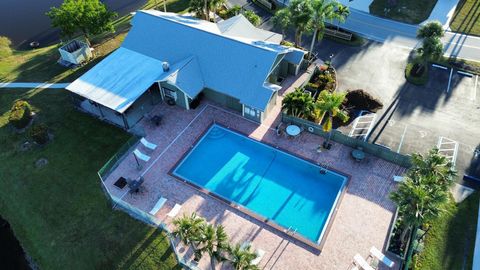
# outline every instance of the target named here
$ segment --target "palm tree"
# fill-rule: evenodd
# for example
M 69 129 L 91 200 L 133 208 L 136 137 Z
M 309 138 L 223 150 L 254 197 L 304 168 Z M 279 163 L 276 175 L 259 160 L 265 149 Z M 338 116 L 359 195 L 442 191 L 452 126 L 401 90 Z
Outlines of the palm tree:
M 303 33 L 310 31 L 311 25 L 310 14 L 313 12 L 310 0 L 293 0 L 288 7 L 292 24 L 295 28 L 295 45 L 300 48 Z
M 425 67 L 429 61 L 435 60 L 439 58 L 443 55 L 443 45 L 441 39 L 444 35 L 444 31 L 441 23 L 437 21 L 433 21 L 425 24 L 418 29 L 417 34 L 417 38 L 422 40 L 422 47 L 418 48 L 417 51 L 419 53 L 422 60 L 421 68 Z
M 197 245 L 199 244 L 202 231 L 203 226 L 204 228 L 205 221 L 203 218 L 197 217 L 196 213 L 192 213 L 191 216 L 184 215 L 183 217 L 175 219 L 173 222 L 175 228 L 172 233 L 176 237 L 177 237 L 181 240 L 183 244 L 190 246 L 197 256 Z
M 350 15 L 350 11 L 348 6 L 343 5 L 339 4 L 336 11 L 335 10 L 336 15 L 335 19 L 337 20 L 337 30 L 338 32 L 339 28 L 340 23 L 344 23 L 349 15 Z
M 421 176 L 425 176 L 427 180 L 432 180 L 436 182 L 432 183 L 428 183 L 433 187 L 442 189 L 444 192 L 454 182 L 454 178 L 457 174 L 453 166 L 453 163 L 444 156 L 440 154 L 437 148 L 433 148 L 435 149 L 430 150 L 426 156 L 418 153 L 414 153 L 411 158 L 412 166 L 408 172 L 409 177 L 413 179 L 419 178 Z
M 324 147 L 328 149 L 330 146 L 329 142 L 331 137 L 331 133 L 333 124 L 333 118 L 337 118 L 344 122 L 348 121 L 349 118 L 348 113 L 342 110 L 342 104 L 345 98 L 346 94 L 344 93 L 331 93 L 326 90 L 320 92 L 317 102 L 315 104 L 314 117 L 319 124 L 322 124 L 323 131 L 328 133 L 327 139 L 324 143 Z
M 452 166 L 452 163 L 444 156 L 440 155 L 437 149 L 433 149 L 425 156 L 418 154 L 412 154 L 412 166 L 406 174 L 405 181 L 399 184 L 398 190 L 390 194 L 390 198 L 397 204 L 399 213 L 404 226 L 404 233 L 410 231 L 410 243 L 407 249 L 407 263 L 404 269 L 408 269 L 410 260 L 413 253 L 413 243 L 416 238 L 417 229 L 427 222 L 435 218 L 443 211 L 443 207 L 449 198 L 449 187 L 453 184 L 456 173 Z
M 292 27 L 291 15 L 290 11 L 288 8 L 284 8 L 277 11 L 272 19 L 273 20 L 273 24 L 281 28 L 282 32 L 282 36 L 284 39 L 286 35 L 286 31 L 291 25 Z
M 216 14 L 218 9 L 227 2 L 225 1 L 227 0 L 205 0 L 206 4 L 206 13 L 207 15 L 206 20 L 209 21 L 210 19 L 210 11 L 212 11 Z
M 290 93 L 285 96 L 282 102 L 282 109 L 288 114 L 298 118 L 305 118 L 311 115 L 314 109 L 314 101 L 310 94 L 302 92 L 304 90 L 300 88 L 296 88 L 295 91 Z
M 443 27 L 441 23 L 437 21 L 431 21 L 421 26 L 417 31 L 417 38 L 422 38 L 420 39 L 429 38 L 441 38 L 444 36 L 444 32 Z
M 253 265 L 252 262 L 258 256 L 252 251 L 251 250 L 251 246 L 249 245 L 245 247 L 240 246 L 242 245 L 237 244 L 234 246 L 230 246 L 229 249 L 230 261 L 235 270 L 255 270 L 260 269 L 255 265 Z
M 205 14 L 206 6 L 206 1 L 208 0 L 190 0 L 189 2 L 189 6 L 188 10 L 191 12 L 195 13 L 195 15 L 196 17 L 206 19 L 206 12 Z
M 211 269 L 214 270 L 216 261 L 220 262 L 226 260 L 226 253 L 228 250 L 228 237 L 222 225 L 216 227 L 210 224 L 205 224 L 202 229 L 201 237 L 198 252 L 200 254 L 206 253 L 209 254 L 210 258 Z
M 314 31 L 310 48 L 310 53 L 314 52 L 313 51 L 314 45 L 317 38 L 317 33 L 319 34 L 320 40 L 323 36 L 323 32 L 325 28 L 325 20 L 330 20 L 331 21 L 337 17 L 336 11 L 339 4 L 336 0 L 309 0 L 311 3 L 312 11 L 310 14 L 310 24 Z
M 419 53 L 422 60 L 422 66 L 426 66 L 429 61 L 436 60 L 440 58 L 443 54 L 443 45 L 440 39 L 441 38 L 434 37 L 430 37 L 428 38 L 424 38 L 422 43 L 422 47 L 418 48 L 417 51 Z

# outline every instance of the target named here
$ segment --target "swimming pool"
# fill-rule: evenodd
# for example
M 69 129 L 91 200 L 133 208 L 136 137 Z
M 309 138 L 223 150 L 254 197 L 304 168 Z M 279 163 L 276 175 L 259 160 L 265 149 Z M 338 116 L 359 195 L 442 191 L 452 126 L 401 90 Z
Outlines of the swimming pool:
M 201 188 L 213 193 L 224 200 L 235 203 L 253 213 L 255 218 L 282 227 L 284 231 L 298 235 L 318 245 L 324 236 L 326 228 L 341 194 L 346 187 L 347 177 L 336 172 L 325 170 L 318 166 L 272 147 L 244 136 L 218 125 L 213 125 L 176 167 L 171 174 Z

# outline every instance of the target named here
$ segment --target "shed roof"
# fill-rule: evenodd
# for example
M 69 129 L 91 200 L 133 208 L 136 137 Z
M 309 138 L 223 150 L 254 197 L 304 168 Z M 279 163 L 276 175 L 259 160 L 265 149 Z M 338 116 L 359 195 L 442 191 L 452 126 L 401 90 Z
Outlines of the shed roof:
M 162 66 L 162 62 L 137 52 L 121 47 L 108 56 L 79 78 L 65 88 L 79 95 L 89 99 L 118 112 L 122 113 L 156 81 L 163 72 Z

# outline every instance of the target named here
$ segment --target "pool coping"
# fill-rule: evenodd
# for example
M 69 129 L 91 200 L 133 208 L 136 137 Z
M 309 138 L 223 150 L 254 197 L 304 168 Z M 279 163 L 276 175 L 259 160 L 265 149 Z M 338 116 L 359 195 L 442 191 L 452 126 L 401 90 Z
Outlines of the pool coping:
M 322 250 L 327 238 L 339 207 L 346 192 L 351 179 L 351 175 L 336 169 L 329 166 L 323 166 L 312 159 L 306 158 L 283 148 L 264 141 L 249 137 L 247 133 L 241 131 L 219 123 L 212 121 L 200 134 L 191 145 L 174 164 L 168 171 L 168 175 L 172 176 L 174 179 L 191 187 L 198 191 L 215 199 L 231 207 L 235 210 L 250 217 L 263 224 L 264 224 L 286 236 L 292 238 L 309 247 L 314 249 L 314 251 L 321 253 Z M 320 242 L 316 243 L 305 237 L 295 234 L 289 233 L 285 227 L 281 226 L 267 218 L 257 214 L 254 212 L 232 201 L 226 199 L 219 195 L 192 182 L 174 174 L 175 170 L 178 166 L 195 147 L 211 128 L 214 124 L 242 135 L 259 143 L 261 143 L 282 151 L 297 158 L 308 162 L 325 169 L 329 170 L 346 177 L 345 182 L 341 191 L 337 196 L 334 208 L 332 209 L 330 213 L 324 229 L 322 230 Z

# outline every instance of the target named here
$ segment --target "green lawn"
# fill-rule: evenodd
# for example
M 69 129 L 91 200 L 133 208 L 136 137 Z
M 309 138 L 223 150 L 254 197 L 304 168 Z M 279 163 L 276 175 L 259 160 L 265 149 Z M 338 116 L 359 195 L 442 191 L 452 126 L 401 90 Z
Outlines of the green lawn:
M 448 212 L 445 213 L 432 223 L 432 227 L 428 233 L 425 240 L 425 250 L 419 255 L 415 264 L 415 269 L 424 270 L 463 269 L 472 269 L 473 253 L 474 249 L 479 202 L 480 192 L 475 192 L 463 202 L 457 205 L 452 201 L 448 206 Z
M 426 20 L 429 16 L 434 7 L 438 0 L 393 0 L 395 1 L 387 0 L 375 0 L 370 4 L 369 9 L 371 14 L 381 17 L 385 17 L 394 20 L 412 24 L 418 24 Z M 394 5 L 390 4 L 394 1 Z
M 82 67 L 75 69 L 64 68 L 56 63 L 59 58 L 58 45 L 54 45 L 47 47 L 33 50 L 21 51 L 13 51 L 12 55 L 0 61 L 0 82 L 22 81 L 23 82 L 70 82 L 77 78 L 97 63 L 112 51 L 120 46 L 127 33 L 130 28 L 131 15 L 127 15 L 117 19 L 115 22 L 116 33 L 101 34 L 91 39 L 94 49 L 95 59 Z M 185 13 L 188 8 L 189 0 L 167 0 L 167 11 L 172 12 Z M 143 9 L 150 9 L 155 7 L 155 0 L 149 0 Z M 157 9 L 163 10 L 163 3 L 158 0 Z
M 0 158 L 0 214 L 10 222 L 15 233 L 21 243 L 42 269 L 166 269 L 179 268 L 165 236 L 157 230 L 135 220 L 123 212 L 112 210 L 102 190 L 96 172 L 108 159 L 130 136 L 125 132 L 77 111 L 72 106 L 68 94 L 63 90 L 43 90 L 39 91 L 3 89 L 0 98 L 0 142 L 2 148 Z M 29 138 L 24 134 L 16 134 L 8 123 L 8 110 L 14 101 L 19 98 L 26 99 L 32 104 L 38 116 L 34 121 L 47 123 L 54 135 L 53 141 L 45 146 L 34 148 L 25 152 L 19 150 L 20 144 Z M 39 158 L 48 158 L 48 164 L 42 168 L 36 168 L 35 163 Z
M 451 26 L 452 31 L 457 32 L 466 33 L 468 34 L 480 36 L 480 0 L 461 0 L 458 4 L 454 14 L 450 23 L 450 28 Z
M 166 237 L 162 232 L 133 219 L 122 211 L 113 211 L 102 190 L 100 181 L 96 173 L 129 137 L 128 133 L 75 110 L 66 91 L 62 90 L 1 89 L 0 96 L 0 213 L 10 224 L 21 244 L 41 269 L 180 269 Z M 96 59 L 84 66 L 74 70 L 61 67 L 56 62 L 59 56 L 56 45 L 36 50 L 14 51 L 13 55 L 0 61 L 0 81 L 12 81 L 69 82 L 78 77 L 119 46 L 126 34 L 131 16 L 124 16 L 116 22 L 117 33 L 94 37 Z M 54 135 L 53 141 L 42 147 L 36 146 L 27 151 L 20 151 L 20 145 L 28 139 L 27 134 L 17 134 L 8 123 L 8 111 L 16 99 L 26 99 L 31 103 L 37 115 L 35 121 L 46 123 Z M 169 0 L 167 9 L 171 11 L 184 12 L 189 0 Z M 41 158 L 45 158 L 49 161 L 45 167 L 37 168 L 34 163 Z M 150 0 L 145 7 L 150 9 L 155 1 Z

